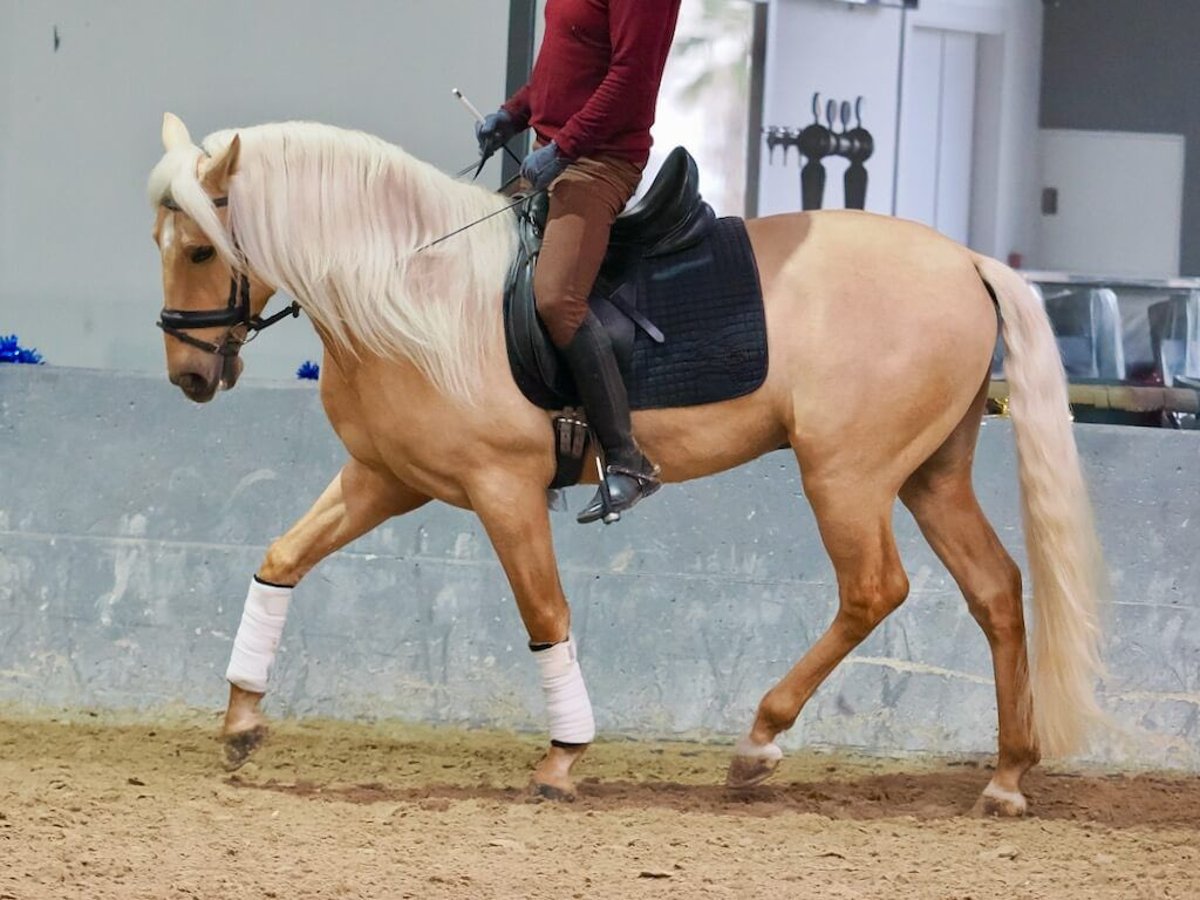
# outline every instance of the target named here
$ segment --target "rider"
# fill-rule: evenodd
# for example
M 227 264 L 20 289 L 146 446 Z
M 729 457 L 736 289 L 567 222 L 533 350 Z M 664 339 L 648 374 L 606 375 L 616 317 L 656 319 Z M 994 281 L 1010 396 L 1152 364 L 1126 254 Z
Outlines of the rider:
M 642 452 L 633 438 L 627 394 L 608 333 L 589 308 L 588 299 L 606 252 L 611 226 L 638 186 L 648 157 L 658 91 L 682 0 L 546 0 L 544 40 L 528 83 L 475 128 L 482 154 L 489 155 L 530 126 L 538 140 L 521 165 L 521 175 L 535 190 L 549 188 L 549 213 L 533 285 L 537 308 L 551 338 L 568 363 L 605 460 L 609 511 L 622 512 L 659 488 L 658 469 Z M 579 522 L 593 522 L 605 515 L 604 485 L 578 517 Z

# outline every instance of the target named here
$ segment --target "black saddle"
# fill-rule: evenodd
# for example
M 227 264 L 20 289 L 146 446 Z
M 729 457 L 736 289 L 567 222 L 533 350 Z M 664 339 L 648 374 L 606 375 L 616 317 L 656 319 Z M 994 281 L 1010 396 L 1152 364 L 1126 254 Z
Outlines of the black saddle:
M 761 386 L 767 369 L 765 325 L 757 268 L 741 218 L 718 218 L 700 195 L 697 164 L 684 148 L 674 149 L 641 201 L 615 220 L 606 256 L 590 300 L 591 310 L 608 331 L 628 390 L 630 407 L 635 410 L 715 403 L 747 394 Z M 518 213 L 519 249 L 504 292 L 504 316 L 508 356 L 515 382 L 530 401 L 546 410 L 571 410 L 581 405 L 568 367 L 552 343 L 538 315 L 533 294 L 534 273 L 550 204 L 545 193 L 529 197 Z
M 646 194 L 635 206 L 618 217 L 612 229 L 609 248 L 590 301 L 592 311 L 610 333 L 619 366 L 628 381 L 636 333 L 639 328 L 656 343 L 663 343 L 666 337 L 638 311 L 636 285 L 631 282 L 641 261 L 670 255 L 699 244 L 710 230 L 716 216 L 700 195 L 697 163 L 683 147 L 671 152 Z M 520 248 L 505 291 L 504 312 L 509 360 L 518 385 L 531 401 L 547 409 L 559 409 L 579 404 L 572 378 L 537 313 L 533 293 L 533 275 L 548 214 L 549 198 L 544 192 L 531 197 L 518 213 Z

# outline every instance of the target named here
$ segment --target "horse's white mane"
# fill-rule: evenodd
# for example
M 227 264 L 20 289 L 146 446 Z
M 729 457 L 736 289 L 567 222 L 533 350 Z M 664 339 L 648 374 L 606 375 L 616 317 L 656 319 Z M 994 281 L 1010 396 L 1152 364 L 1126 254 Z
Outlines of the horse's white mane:
M 153 170 L 147 187 L 153 206 L 170 199 L 201 228 L 227 263 L 247 267 L 265 282 L 295 298 L 325 335 L 349 352 L 405 357 L 417 365 L 439 390 L 469 403 L 477 399 L 488 351 L 496 345 L 501 323 L 500 291 L 516 247 L 510 216 L 500 214 L 434 247 L 415 252 L 429 242 L 500 209 L 506 200 L 482 188 L 457 182 L 394 146 L 367 134 L 313 123 L 289 122 L 212 133 L 198 146 L 171 149 Z M 228 202 L 231 233 L 222 229 L 215 207 L 198 182 L 197 167 L 204 155 L 219 155 L 238 134 L 242 147 Z

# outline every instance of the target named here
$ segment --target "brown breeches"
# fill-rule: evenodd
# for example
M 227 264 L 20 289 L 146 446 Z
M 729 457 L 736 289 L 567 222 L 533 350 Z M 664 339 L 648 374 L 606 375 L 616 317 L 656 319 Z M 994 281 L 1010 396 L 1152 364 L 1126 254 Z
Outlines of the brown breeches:
M 538 312 L 557 346 L 566 347 L 588 314 L 588 300 L 605 255 L 613 222 L 635 191 L 641 179 L 641 168 L 626 159 L 610 156 L 579 158 L 551 185 L 548 221 L 534 279 L 534 290 Z

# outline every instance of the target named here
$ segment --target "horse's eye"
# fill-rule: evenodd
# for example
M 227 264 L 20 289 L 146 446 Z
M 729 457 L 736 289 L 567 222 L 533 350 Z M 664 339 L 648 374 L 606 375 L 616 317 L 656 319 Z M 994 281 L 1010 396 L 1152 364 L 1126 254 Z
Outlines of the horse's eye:
M 212 246 L 205 246 L 196 248 L 190 251 L 189 255 L 192 263 L 199 264 L 205 263 L 214 257 L 215 251 Z

